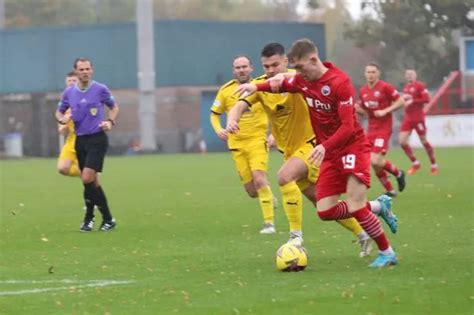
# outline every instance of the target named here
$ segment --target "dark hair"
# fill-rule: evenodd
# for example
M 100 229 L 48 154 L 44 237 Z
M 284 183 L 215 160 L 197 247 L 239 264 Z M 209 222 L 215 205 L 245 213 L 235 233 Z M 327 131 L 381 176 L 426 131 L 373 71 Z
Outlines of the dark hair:
M 274 43 L 270 43 L 264 46 L 261 52 L 261 57 L 271 57 L 275 55 L 285 55 L 285 49 L 283 45 L 279 43 L 273 42 Z
M 88 58 L 84 57 L 80 57 L 78 58 L 74 61 L 74 69 L 77 69 L 77 63 L 80 62 L 89 62 L 92 67 L 92 63 Z
M 372 62 L 367 63 L 366 66 L 372 66 L 378 69 L 379 70 L 381 70 L 381 68 L 378 63 L 372 61 Z
M 67 73 L 66 77 L 73 77 L 78 75 L 74 72 L 76 71 L 71 71 Z
M 310 40 L 306 38 L 295 41 L 289 51 L 288 57 L 292 63 L 295 59 L 300 59 L 312 53 L 314 53 L 318 54 L 318 50 L 314 43 Z
M 251 58 L 247 55 L 244 54 L 241 54 L 234 56 L 233 61 L 233 63 L 236 59 L 241 58 L 246 58 L 249 62 L 252 67 L 252 62 Z

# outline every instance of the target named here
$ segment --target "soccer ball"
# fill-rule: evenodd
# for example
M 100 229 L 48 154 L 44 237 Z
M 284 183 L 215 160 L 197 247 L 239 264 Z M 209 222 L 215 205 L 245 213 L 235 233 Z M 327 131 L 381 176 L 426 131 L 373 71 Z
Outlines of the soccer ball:
M 287 272 L 294 271 L 303 271 L 306 267 L 308 263 L 308 258 L 306 250 L 303 246 L 289 243 L 286 243 L 277 250 L 276 257 L 276 265 L 278 270 Z

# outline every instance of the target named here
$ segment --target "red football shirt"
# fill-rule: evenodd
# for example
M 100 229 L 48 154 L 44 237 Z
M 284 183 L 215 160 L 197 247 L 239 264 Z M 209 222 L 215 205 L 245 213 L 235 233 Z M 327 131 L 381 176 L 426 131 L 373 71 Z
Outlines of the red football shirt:
M 371 88 L 366 84 L 359 89 L 359 97 L 361 101 L 361 107 L 367 111 L 369 119 L 368 122 L 368 134 L 372 135 L 384 133 L 389 135 L 392 131 L 392 121 L 393 123 L 392 113 L 389 113 L 382 117 L 376 117 L 374 114 L 375 111 L 384 109 L 391 106 L 392 102 L 396 101 L 400 96 L 399 92 L 390 83 L 380 80 L 378 80 L 375 85 Z
M 282 90 L 288 92 L 299 92 L 305 97 L 309 110 L 312 127 L 317 139 L 317 143 L 322 144 L 326 150 L 325 160 L 326 159 L 342 156 L 355 145 L 363 145 L 367 143 L 363 130 L 356 118 L 355 114 L 354 101 L 355 95 L 353 86 L 351 81 L 347 74 L 328 61 L 323 64 L 329 69 L 321 78 L 314 82 L 309 82 L 305 80 L 298 74 L 292 78 L 283 80 Z M 259 90 L 270 90 L 267 82 L 257 85 Z
M 422 121 L 425 117 L 423 110 L 424 104 L 429 102 L 430 98 L 429 93 L 426 88 L 424 83 L 420 81 L 416 81 L 414 82 L 406 84 L 403 89 L 405 102 L 407 106 L 405 108 L 405 119 L 412 121 Z

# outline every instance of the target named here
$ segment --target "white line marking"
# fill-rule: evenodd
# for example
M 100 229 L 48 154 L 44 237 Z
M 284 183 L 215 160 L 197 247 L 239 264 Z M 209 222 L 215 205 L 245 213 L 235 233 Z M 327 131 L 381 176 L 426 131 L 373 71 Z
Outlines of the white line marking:
M 37 288 L 21 290 L 7 291 L 0 291 L 0 296 L 14 295 L 18 295 L 47 292 L 51 291 L 68 290 L 74 290 L 82 288 L 98 287 L 102 287 L 114 285 L 120 285 L 134 283 L 134 280 L 124 280 L 120 281 L 114 280 L 79 280 L 63 279 L 61 280 L 6 280 L 0 281 L 0 284 L 26 284 L 57 283 L 71 284 L 78 283 L 85 283 L 83 284 L 75 285 L 59 287 L 47 288 Z

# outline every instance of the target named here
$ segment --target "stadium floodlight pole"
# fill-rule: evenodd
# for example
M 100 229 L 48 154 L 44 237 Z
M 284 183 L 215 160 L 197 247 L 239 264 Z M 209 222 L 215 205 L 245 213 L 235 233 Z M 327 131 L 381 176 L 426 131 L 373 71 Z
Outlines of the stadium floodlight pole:
M 0 30 L 3 30 L 5 27 L 5 4 L 4 0 L 0 0 Z
M 144 151 L 156 151 L 157 147 L 155 137 L 156 104 L 155 103 L 155 78 L 154 47 L 154 29 L 153 6 L 153 0 L 136 0 L 136 14 L 137 36 L 138 75 L 139 98 L 139 106 L 138 113 L 140 129 L 140 138 L 141 146 Z

